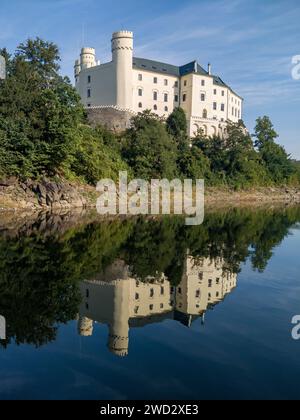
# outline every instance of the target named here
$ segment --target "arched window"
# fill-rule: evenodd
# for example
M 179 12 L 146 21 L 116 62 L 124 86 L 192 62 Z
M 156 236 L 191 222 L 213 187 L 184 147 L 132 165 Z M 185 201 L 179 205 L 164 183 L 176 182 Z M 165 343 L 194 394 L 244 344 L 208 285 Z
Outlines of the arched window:
M 207 119 L 208 114 L 206 109 L 204 109 L 203 112 L 202 117 L 206 119 Z
M 141 102 L 139 102 L 138 107 L 140 108 L 144 107 L 143 106 Z
M 155 91 L 153 93 L 153 100 L 156 101 L 158 100 L 158 93 L 159 92 Z
M 158 108 L 156 104 L 155 104 L 153 108 L 154 108 L 154 109 L 156 112 Z

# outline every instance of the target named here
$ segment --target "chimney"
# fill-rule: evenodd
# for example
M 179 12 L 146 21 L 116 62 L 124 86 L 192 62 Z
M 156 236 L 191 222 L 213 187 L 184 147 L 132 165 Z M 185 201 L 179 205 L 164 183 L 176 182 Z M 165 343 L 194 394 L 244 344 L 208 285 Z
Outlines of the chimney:
M 211 65 L 212 64 L 208 63 L 208 74 L 211 75 Z

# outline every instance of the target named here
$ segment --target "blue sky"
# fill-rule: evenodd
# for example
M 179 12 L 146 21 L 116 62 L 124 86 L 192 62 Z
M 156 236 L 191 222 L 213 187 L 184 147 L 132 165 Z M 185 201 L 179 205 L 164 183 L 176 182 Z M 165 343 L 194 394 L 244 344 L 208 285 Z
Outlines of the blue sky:
M 244 120 L 251 131 L 258 115 L 269 115 L 280 135 L 280 141 L 293 156 L 300 159 L 300 80 L 293 80 L 291 73 L 293 56 L 300 55 L 300 0 L 126 0 L 103 1 L 105 0 L 0 0 L 0 46 L 5 46 L 13 51 L 18 43 L 29 37 L 39 36 L 57 43 L 60 47 L 62 58 L 62 72 L 73 78 L 73 63 L 83 43 L 96 48 L 98 57 L 102 62 L 110 60 L 110 38 L 113 31 L 121 29 L 133 30 L 135 34 L 135 55 L 177 64 L 182 64 L 196 59 L 204 66 L 211 62 L 214 73 L 219 75 L 245 99 Z

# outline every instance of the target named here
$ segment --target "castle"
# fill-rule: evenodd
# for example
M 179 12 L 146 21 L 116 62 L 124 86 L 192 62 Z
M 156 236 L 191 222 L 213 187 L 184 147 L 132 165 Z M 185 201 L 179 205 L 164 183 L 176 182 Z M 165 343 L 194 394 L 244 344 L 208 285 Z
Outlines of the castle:
M 227 121 L 236 122 L 242 119 L 243 99 L 238 95 L 219 77 L 212 74 L 211 64 L 206 71 L 196 60 L 182 66 L 177 66 L 142 58 L 133 57 L 133 33 L 128 31 L 113 32 L 111 44 L 112 54 L 112 62 L 101 64 L 96 58 L 95 48 L 82 48 L 80 59 L 75 61 L 75 84 L 92 123 L 100 123 L 108 126 L 108 128 L 120 131 L 128 127 L 132 115 L 145 110 L 150 110 L 162 117 L 166 117 L 177 107 L 182 107 L 186 114 L 188 123 L 188 133 L 191 137 L 201 128 L 206 135 L 215 135 L 226 136 Z
M 225 299 L 227 295 L 233 291 L 237 285 L 237 275 L 225 269 L 225 262 L 220 258 L 195 258 L 187 255 L 183 275 L 178 286 L 174 287 L 163 273 L 156 278 L 150 277 L 142 281 L 131 274 L 128 266 L 123 260 L 117 259 L 104 271 L 91 280 L 83 281 L 80 286 L 82 298 L 79 312 L 78 331 L 81 336 L 88 337 L 92 335 L 95 323 L 108 325 L 109 332 L 108 337 L 108 349 L 117 356 L 123 357 L 128 355 L 129 347 L 129 332 L 131 328 L 143 327 L 148 324 L 160 322 L 168 319 L 176 321 L 190 328 L 193 321 L 200 317 L 204 318 L 206 312 Z

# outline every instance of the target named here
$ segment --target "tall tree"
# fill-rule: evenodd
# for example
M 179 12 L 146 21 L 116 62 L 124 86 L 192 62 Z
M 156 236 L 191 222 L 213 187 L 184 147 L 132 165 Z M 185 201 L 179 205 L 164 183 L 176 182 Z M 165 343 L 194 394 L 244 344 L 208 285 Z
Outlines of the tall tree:
M 278 136 L 269 117 L 265 116 L 256 120 L 255 135 L 254 133 L 255 145 L 258 149 L 259 153 L 267 168 L 273 181 L 277 183 L 287 182 L 294 173 L 295 169 L 291 160 L 284 147 L 276 143 L 275 141 Z

